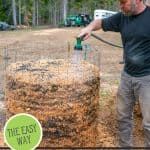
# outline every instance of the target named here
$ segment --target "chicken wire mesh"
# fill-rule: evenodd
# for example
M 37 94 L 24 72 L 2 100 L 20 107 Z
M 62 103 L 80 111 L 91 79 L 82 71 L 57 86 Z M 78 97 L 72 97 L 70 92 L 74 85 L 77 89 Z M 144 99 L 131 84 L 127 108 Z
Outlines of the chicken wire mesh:
M 25 112 L 30 113 L 37 117 L 42 122 L 44 135 L 44 141 L 41 146 L 48 146 L 82 146 L 86 144 L 88 146 L 95 146 L 96 138 L 96 121 L 98 109 L 99 93 L 99 87 L 100 80 L 99 76 L 100 64 L 100 53 L 96 47 L 92 48 L 88 45 L 83 45 L 83 51 L 73 51 L 70 43 L 61 44 L 61 46 L 57 46 L 52 43 L 46 42 L 37 42 L 35 43 L 26 43 L 25 45 L 21 43 L 16 43 L 12 45 L 5 46 L 2 51 L 2 69 L 1 77 L 3 81 L 1 88 L 3 99 L 5 98 L 5 104 L 2 123 L 3 125 L 5 121 L 5 112 L 7 112 L 7 118 L 17 113 Z M 53 113 L 55 106 L 57 110 L 54 114 L 61 112 L 61 114 L 52 116 L 49 112 Z M 66 113 L 76 122 L 68 123 L 68 119 Z M 75 128 L 82 130 L 81 135 Z M 54 139 L 53 141 L 49 141 L 49 136 Z M 51 129 L 52 123 L 55 131 Z M 64 125 L 65 130 L 61 129 Z M 47 114 L 42 115 L 44 111 Z M 67 137 L 75 137 L 72 139 Z M 52 145 L 48 145 L 48 143 L 54 144 Z M 76 119 L 72 116 L 77 116 Z M 48 101 L 55 101 L 51 103 Z M 37 105 L 37 99 L 39 102 Z M 71 123 L 72 127 L 69 127 Z
M 17 43 L 7 45 L 2 48 L 1 49 L 1 58 L 0 60 L 2 65 L 0 66 L 1 72 L 1 76 L 2 80 L 0 88 L 2 89 L 1 92 L 5 91 L 5 78 L 4 74 L 6 74 L 6 70 L 9 65 L 13 63 L 19 62 L 23 64 L 23 62 L 28 61 L 34 61 L 38 62 L 39 60 L 46 59 L 64 59 L 72 62 L 73 64 L 78 64 L 78 65 L 82 63 L 82 61 L 86 61 L 96 66 L 100 69 L 100 60 L 101 54 L 97 46 L 92 47 L 88 44 L 83 45 L 83 50 L 81 51 L 74 51 L 74 49 L 72 45 L 68 42 L 60 45 L 56 45 L 50 42 L 33 42 L 23 43 L 15 42 Z M 58 66 L 58 70 L 59 72 L 59 68 Z M 77 65 L 75 66 L 78 67 Z M 83 77 L 84 79 L 84 74 Z

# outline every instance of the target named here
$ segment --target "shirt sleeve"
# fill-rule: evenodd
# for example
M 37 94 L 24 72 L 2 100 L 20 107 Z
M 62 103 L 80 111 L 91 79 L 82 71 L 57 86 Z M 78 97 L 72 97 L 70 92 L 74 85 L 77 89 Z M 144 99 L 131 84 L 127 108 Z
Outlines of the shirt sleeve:
M 121 18 L 122 14 L 120 13 L 118 13 L 110 17 L 103 19 L 102 20 L 102 29 L 105 31 L 111 31 L 120 32 L 121 28 Z

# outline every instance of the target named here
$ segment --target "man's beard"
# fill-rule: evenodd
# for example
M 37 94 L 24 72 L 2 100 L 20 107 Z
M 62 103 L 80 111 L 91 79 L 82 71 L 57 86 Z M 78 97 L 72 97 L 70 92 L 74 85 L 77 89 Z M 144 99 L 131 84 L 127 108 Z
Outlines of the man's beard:
M 130 11 L 128 12 L 123 12 L 124 15 L 129 16 L 135 15 L 137 4 L 136 5 L 136 0 L 131 0 L 131 2 Z

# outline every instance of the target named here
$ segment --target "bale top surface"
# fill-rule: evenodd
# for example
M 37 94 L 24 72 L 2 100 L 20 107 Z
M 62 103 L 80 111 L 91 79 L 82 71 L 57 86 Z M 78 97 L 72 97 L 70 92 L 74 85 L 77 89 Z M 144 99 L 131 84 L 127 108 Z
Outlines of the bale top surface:
M 21 82 L 28 83 L 32 83 L 36 84 L 40 83 L 45 84 L 49 83 L 56 84 L 66 84 L 64 85 L 75 83 L 75 82 L 82 83 L 86 82 L 87 80 L 91 80 L 96 77 L 99 77 L 99 68 L 96 66 L 87 62 L 88 61 L 82 61 L 78 63 L 73 63 L 73 62 L 69 60 L 59 59 L 51 60 L 53 59 L 40 59 L 42 60 L 34 61 L 28 61 L 18 62 L 10 64 L 8 68 L 6 73 L 8 77 L 12 77 L 17 80 Z

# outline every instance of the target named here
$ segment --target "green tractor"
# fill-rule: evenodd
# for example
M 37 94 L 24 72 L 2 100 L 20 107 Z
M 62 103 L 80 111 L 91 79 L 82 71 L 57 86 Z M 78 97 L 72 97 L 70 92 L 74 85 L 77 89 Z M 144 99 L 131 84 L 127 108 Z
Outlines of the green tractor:
M 84 26 L 88 25 L 91 21 L 92 20 L 88 14 L 80 14 L 76 15 L 71 15 L 66 18 L 64 22 L 64 25 L 67 27 L 76 26 L 81 27 L 79 26 Z

